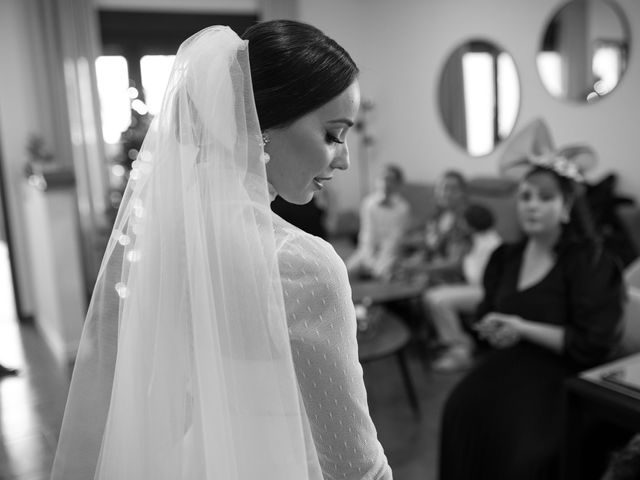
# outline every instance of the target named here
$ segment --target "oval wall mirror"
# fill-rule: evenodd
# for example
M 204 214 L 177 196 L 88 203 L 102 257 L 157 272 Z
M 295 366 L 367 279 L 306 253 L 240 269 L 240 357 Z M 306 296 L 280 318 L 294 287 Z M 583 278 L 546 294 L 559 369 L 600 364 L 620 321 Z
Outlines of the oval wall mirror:
M 541 81 L 549 93 L 554 97 L 582 103 L 594 103 L 614 90 L 619 83 L 627 67 L 629 52 L 630 36 L 627 21 L 621 9 L 609 0 L 573 0 L 560 8 L 552 17 L 545 31 L 536 60 Z
M 512 56 L 490 41 L 475 39 L 466 42 L 453 51 L 445 64 L 440 76 L 439 93 L 439 106 L 442 119 L 446 130 L 455 143 L 472 156 L 482 156 L 491 153 L 499 143 L 509 136 L 513 129 L 518 113 L 520 101 L 520 86 L 517 72 Z

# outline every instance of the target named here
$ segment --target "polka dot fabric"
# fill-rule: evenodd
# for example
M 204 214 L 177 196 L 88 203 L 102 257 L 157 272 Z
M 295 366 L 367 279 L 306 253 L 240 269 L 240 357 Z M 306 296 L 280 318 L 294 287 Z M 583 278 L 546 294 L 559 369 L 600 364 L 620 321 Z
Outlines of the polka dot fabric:
M 325 480 L 365 480 L 392 479 L 392 474 L 368 410 L 362 371 L 358 358 L 356 338 L 356 319 L 346 267 L 331 245 L 318 237 L 307 234 L 274 215 L 278 257 L 294 364 L 322 470 Z

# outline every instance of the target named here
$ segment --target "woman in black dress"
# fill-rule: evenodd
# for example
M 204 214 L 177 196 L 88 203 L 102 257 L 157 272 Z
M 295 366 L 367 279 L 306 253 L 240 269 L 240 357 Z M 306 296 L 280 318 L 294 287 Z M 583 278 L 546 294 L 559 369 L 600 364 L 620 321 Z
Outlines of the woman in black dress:
M 622 290 L 621 272 L 613 258 L 586 235 L 577 238 L 565 228 L 575 197 L 575 180 L 577 173 L 574 169 L 558 168 L 560 163 L 535 164 L 520 183 L 517 200 L 519 218 L 525 237 L 521 243 L 501 246 L 494 252 L 486 268 L 484 280 L 485 296 L 478 309 L 476 328 L 479 335 L 494 347 L 453 391 L 446 404 L 441 429 L 440 480 L 501 480 L 556 479 L 559 475 L 559 454 L 562 431 L 562 383 L 565 378 L 585 368 L 605 362 L 615 354 L 621 332 Z

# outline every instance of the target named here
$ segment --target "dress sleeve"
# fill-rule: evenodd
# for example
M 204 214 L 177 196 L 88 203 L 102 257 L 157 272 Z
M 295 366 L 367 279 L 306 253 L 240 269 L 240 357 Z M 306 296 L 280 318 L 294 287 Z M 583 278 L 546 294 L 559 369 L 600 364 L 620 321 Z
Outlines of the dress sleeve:
M 392 480 L 392 474 L 369 413 L 362 373 L 357 351 L 355 314 L 345 267 L 335 252 L 331 254 L 308 245 L 288 245 L 289 253 L 281 256 L 280 264 L 294 364 L 302 396 L 325 480 Z M 327 243 L 326 249 L 332 249 Z
M 570 311 L 565 331 L 564 354 L 577 364 L 587 367 L 602 363 L 610 358 L 619 344 L 622 335 L 623 281 L 620 268 L 610 255 L 604 251 L 597 256 L 591 249 L 584 248 L 569 255 L 566 273 Z
M 503 244 L 495 249 L 489 258 L 484 271 L 482 285 L 483 283 L 483 298 L 477 307 L 475 317 L 477 321 L 481 320 L 483 316 L 490 312 L 495 310 L 495 306 L 497 291 L 501 280 L 501 276 L 504 269 L 504 262 L 506 261 L 507 253 L 506 255 L 507 246 Z

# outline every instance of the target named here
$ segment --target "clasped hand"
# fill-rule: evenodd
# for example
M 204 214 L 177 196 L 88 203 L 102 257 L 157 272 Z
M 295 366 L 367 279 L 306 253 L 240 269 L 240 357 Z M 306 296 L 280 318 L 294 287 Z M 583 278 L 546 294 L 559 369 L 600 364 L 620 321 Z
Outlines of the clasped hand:
M 520 340 L 525 322 L 520 316 L 510 315 L 495 312 L 491 312 L 486 315 L 472 327 L 478 332 L 480 338 L 487 340 L 493 346 L 497 348 L 506 348 L 517 344 Z

